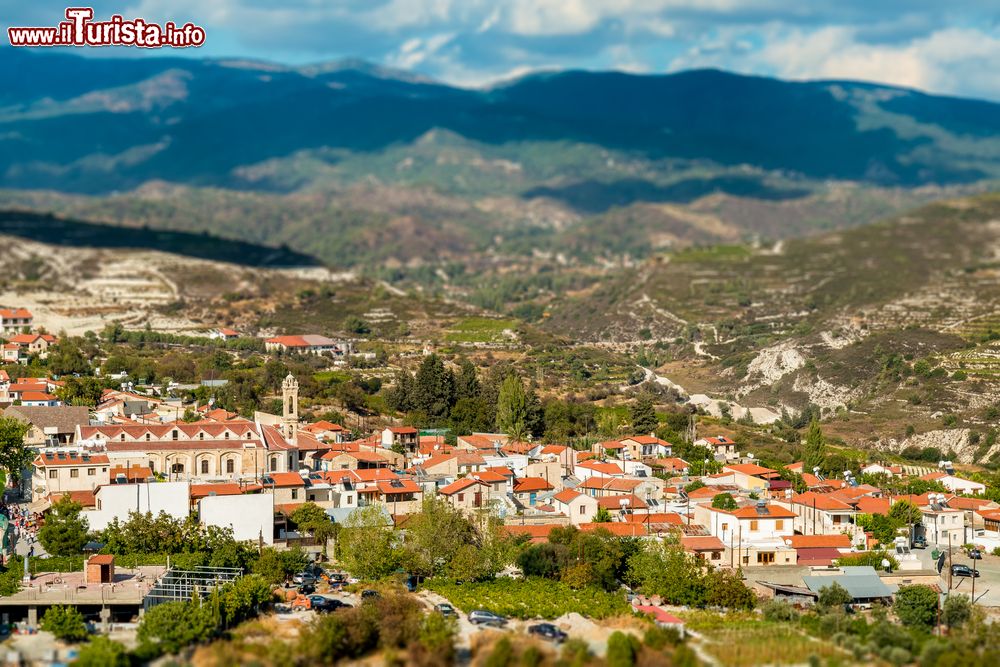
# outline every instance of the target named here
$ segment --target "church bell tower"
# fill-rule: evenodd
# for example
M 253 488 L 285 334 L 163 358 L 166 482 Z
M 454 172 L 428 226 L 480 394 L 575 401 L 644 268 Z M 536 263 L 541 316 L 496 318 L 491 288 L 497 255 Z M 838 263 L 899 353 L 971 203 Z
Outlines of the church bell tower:
M 298 413 L 298 392 L 299 386 L 297 381 L 293 375 L 289 373 L 282 383 L 282 431 L 287 440 L 293 443 L 296 437 L 299 420 Z

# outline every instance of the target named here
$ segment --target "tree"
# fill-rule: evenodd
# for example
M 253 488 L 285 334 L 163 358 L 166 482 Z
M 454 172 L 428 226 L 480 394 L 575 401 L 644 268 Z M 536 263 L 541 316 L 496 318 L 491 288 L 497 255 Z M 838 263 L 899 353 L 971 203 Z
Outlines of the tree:
M 600 506 L 595 514 L 594 523 L 608 523 L 612 521 L 612 517 L 609 510 L 605 506 Z
M 420 513 L 413 515 L 407 523 L 407 537 L 403 552 L 403 561 L 411 573 L 428 577 L 442 574 L 463 546 L 473 543 L 476 536 L 471 524 L 462 514 L 442 498 L 431 496 L 424 499 Z
M 81 517 L 82 505 L 73 501 L 67 493 L 52 506 L 44 524 L 38 532 L 39 542 L 49 554 L 57 556 L 67 556 L 80 554 L 87 541 L 88 525 L 86 518 Z
M 15 480 L 19 480 L 24 469 L 31 460 L 31 454 L 24 445 L 24 439 L 31 425 L 16 418 L 0 416 L 0 468 L 7 472 L 8 477 Z
M 852 602 L 853 598 L 847 590 L 836 581 L 831 584 L 820 588 L 816 604 L 825 609 L 832 609 L 837 607 L 841 607 Z
M 632 431 L 637 434 L 647 435 L 655 432 L 659 425 L 653 404 L 652 397 L 647 393 L 643 393 L 630 408 L 630 418 Z
M 459 368 L 459 372 L 455 379 L 455 394 L 456 402 L 465 399 L 478 399 L 480 396 L 481 388 L 476 369 L 473 363 L 467 359 L 463 359 L 460 363 Z
M 726 570 L 710 568 L 705 575 L 706 595 L 705 604 L 712 607 L 722 607 L 728 609 L 751 609 L 756 605 L 757 597 L 753 590 L 745 584 L 740 573 L 734 570 Z
M 908 500 L 900 500 L 892 504 L 889 513 L 889 517 L 895 521 L 898 526 L 906 526 L 916 524 L 922 522 L 922 515 L 921 511 L 915 504 Z
M 339 527 L 331 521 L 330 517 L 325 510 L 312 502 L 306 502 L 291 513 L 290 519 L 301 529 L 305 531 L 323 544 L 329 539 L 335 536 L 338 531 Z
M 825 443 L 818 419 L 814 417 L 809 424 L 806 440 L 803 453 L 803 469 L 811 472 L 816 467 L 823 467 L 824 461 L 824 457 Z
M 392 387 L 386 390 L 385 395 L 385 400 L 387 407 L 392 410 L 405 413 L 414 409 L 414 380 L 412 375 L 404 370 L 400 370 L 396 375 L 394 383 Z
M 396 571 L 400 562 L 400 554 L 397 545 L 397 537 L 381 506 L 377 505 L 370 505 L 353 511 L 341 531 L 338 545 L 340 560 L 349 572 L 360 579 L 369 580 L 378 580 Z
M 677 543 L 646 543 L 628 559 L 628 577 L 645 595 L 660 595 L 669 604 L 678 605 L 703 606 L 705 602 L 704 574 L 701 565 L 689 556 Z
M 371 327 L 366 321 L 359 317 L 355 316 L 348 316 L 344 322 L 344 330 L 349 333 L 363 335 L 371 333 Z
M 521 441 L 525 439 L 528 433 L 528 407 L 526 393 L 519 377 L 512 374 L 505 379 L 501 386 L 497 401 L 497 411 L 496 424 L 499 431 L 508 434 L 514 441 Z
M 932 627 L 935 623 L 938 605 L 938 593 L 926 585 L 906 585 L 899 588 L 896 594 L 893 610 L 903 625 L 927 628 Z
M 88 642 L 80 647 L 78 657 L 73 663 L 74 667 L 129 667 L 130 663 L 127 650 L 123 645 L 104 636 L 97 635 Z
M 175 654 L 189 645 L 205 641 L 215 633 L 220 620 L 210 605 L 191 601 L 174 601 L 159 604 L 146 611 L 137 631 L 137 636 L 142 657 L 149 659 L 164 654 Z
M 415 376 L 412 396 L 413 408 L 423 413 L 434 423 L 442 423 L 449 415 L 455 400 L 454 386 L 455 378 L 451 371 L 445 367 L 442 359 L 434 353 L 424 358 Z
M 734 498 L 728 493 L 720 493 L 715 496 L 712 501 L 712 508 L 719 509 L 730 511 L 737 509 L 738 506 Z
M 972 615 L 973 608 L 971 600 L 968 596 L 953 593 L 947 596 L 942 609 L 941 620 L 950 628 L 957 628 L 963 626 L 968 622 Z
M 60 400 L 68 405 L 85 406 L 96 406 L 103 394 L 104 386 L 100 380 L 90 377 L 77 378 L 72 376 L 65 379 L 64 386 L 57 389 L 56 393 Z
M 70 606 L 54 605 L 49 608 L 43 617 L 41 624 L 42 629 L 52 633 L 55 637 L 64 641 L 74 642 L 81 641 L 87 637 L 88 633 L 83 616 L 76 607 Z

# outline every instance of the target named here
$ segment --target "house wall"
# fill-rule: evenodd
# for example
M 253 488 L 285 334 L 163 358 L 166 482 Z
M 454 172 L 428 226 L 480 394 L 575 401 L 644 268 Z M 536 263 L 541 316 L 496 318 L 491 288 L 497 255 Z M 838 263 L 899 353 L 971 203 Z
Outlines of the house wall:
M 270 494 L 243 494 L 245 495 L 211 496 L 199 500 L 198 511 L 201 522 L 207 526 L 217 526 L 223 528 L 232 528 L 234 537 L 237 541 L 248 540 L 256 542 L 262 537 L 265 544 L 272 544 L 274 531 L 274 497 Z
M 190 507 L 190 485 L 188 481 L 177 482 L 145 483 L 101 486 L 97 493 L 97 509 L 83 512 L 82 515 L 88 519 L 91 530 L 102 530 L 116 518 L 122 521 L 126 521 L 130 512 L 150 513 L 157 515 L 163 511 L 173 518 L 182 520 L 188 516 Z

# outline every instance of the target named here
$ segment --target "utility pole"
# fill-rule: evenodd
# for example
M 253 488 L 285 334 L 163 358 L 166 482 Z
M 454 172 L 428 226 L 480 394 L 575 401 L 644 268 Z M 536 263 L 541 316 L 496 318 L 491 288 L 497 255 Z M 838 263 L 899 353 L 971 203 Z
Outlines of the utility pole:
M 951 539 L 951 533 L 949 530 L 948 535 L 948 556 L 949 566 L 948 587 L 949 595 L 952 588 L 952 562 Z

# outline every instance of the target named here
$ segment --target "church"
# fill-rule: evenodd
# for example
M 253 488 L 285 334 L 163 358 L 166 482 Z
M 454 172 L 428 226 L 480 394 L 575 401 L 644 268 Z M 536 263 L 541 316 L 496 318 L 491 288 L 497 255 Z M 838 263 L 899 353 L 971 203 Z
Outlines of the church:
M 112 466 L 125 468 L 146 467 L 158 478 L 174 481 L 189 480 L 195 482 L 258 482 L 271 473 L 298 472 L 301 463 L 310 463 L 312 454 L 328 450 L 315 436 L 299 429 L 298 404 L 298 382 L 290 373 L 282 383 L 282 416 L 258 412 L 252 421 L 247 419 L 208 420 L 188 423 L 141 424 L 137 423 L 77 427 L 76 446 L 93 453 L 106 454 Z

